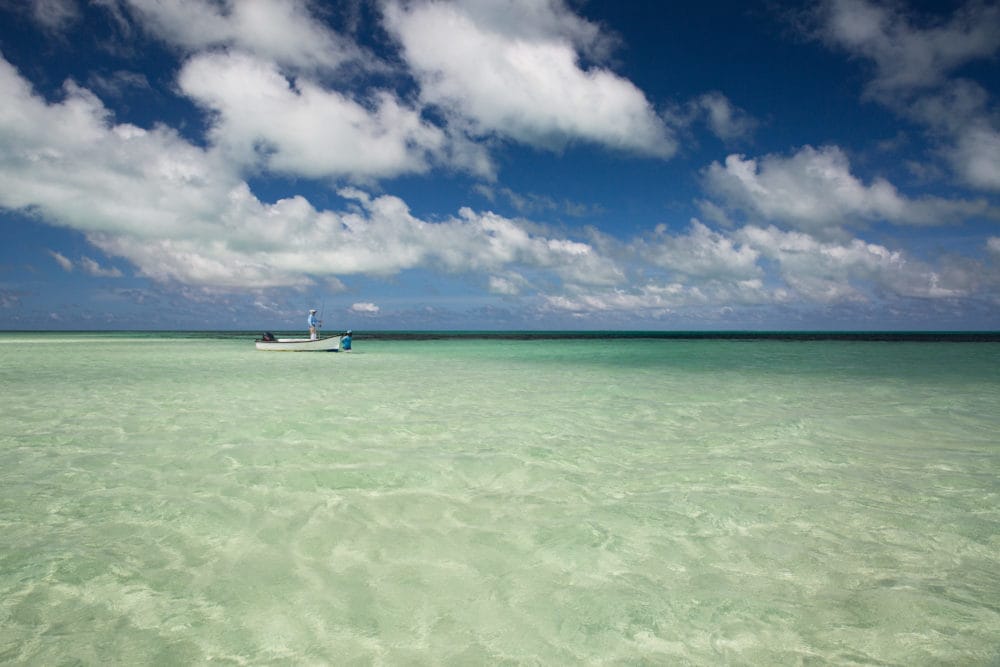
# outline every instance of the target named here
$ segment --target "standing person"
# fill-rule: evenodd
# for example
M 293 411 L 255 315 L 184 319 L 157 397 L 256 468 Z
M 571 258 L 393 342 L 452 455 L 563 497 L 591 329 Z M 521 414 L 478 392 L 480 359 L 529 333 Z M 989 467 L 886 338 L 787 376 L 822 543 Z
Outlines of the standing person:
M 316 309 L 311 309 L 309 312 L 308 323 L 310 338 L 310 340 L 316 340 L 318 337 L 318 329 L 322 323 L 316 318 Z

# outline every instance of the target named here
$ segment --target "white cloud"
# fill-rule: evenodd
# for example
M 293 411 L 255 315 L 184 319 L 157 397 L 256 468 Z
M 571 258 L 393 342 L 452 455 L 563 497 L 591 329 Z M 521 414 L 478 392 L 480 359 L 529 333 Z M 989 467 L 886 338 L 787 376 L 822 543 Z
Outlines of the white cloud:
M 249 52 L 287 67 L 311 69 L 318 68 L 335 68 L 347 62 L 371 61 L 371 54 L 362 54 L 354 43 L 339 36 L 311 15 L 308 2 L 300 0 L 176 0 L 167 3 L 156 0 L 121 0 L 145 29 L 166 42 L 190 52 L 230 47 Z
M 148 0 L 103 0 L 102 5 L 122 19 L 127 15 L 144 30 L 192 55 L 179 71 L 178 89 L 209 113 L 211 145 L 240 166 L 314 178 L 347 178 L 359 183 L 447 166 L 493 180 L 496 169 L 480 134 L 500 135 L 533 144 L 555 147 L 580 139 L 632 151 L 663 156 L 675 150 L 667 129 L 636 86 L 604 69 L 580 67 L 579 54 L 601 57 L 610 42 L 597 27 L 575 16 L 558 2 L 544 3 L 510 0 L 518 5 L 505 8 L 494 3 L 472 1 L 453 5 L 389 3 L 385 6 L 387 21 L 409 40 L 431 39 L 434 52 L 416 51 L 411 65 L 422 86 L 423 101 L 439 105 L 447 122 L 441 127 L 427 120 L 424 110 L 386 90 L 370 90 L 357 96 L 329 88 L 330 72 L 347 63 L 355 67 L 373 60 L 350 40 L 334 32 L 312 14 L 308 2 L 296 0 L 180 0 L 171 4 Z M 476 50 L 480 62 L 456 60 L 448 45 Z M 126 79 L 94 78 L 93 85 L 114 92 Z M 487 39 L 500 50 L 478 52 L 478 38 Z M 453 31 L 440 21 L 457 18 L 464 30 Z
M 76 263 L 61 253 L 54 250 L 48 250 L 49 254 L 64 271 L 71 272 L 76 269 L 78 263 L 81 270 L 88 275 L 100 278 L 121 278 L 122 272 L 115 268 L 106 269 L 96 260 L 86 256 L 80 257 L 80 261 Z
M 154 0 L 102 0 L 108 10 L 117 13 L 121 5 L 141 28 L 191 55 L 178 74 L 179 90 L 209 112 L 210 138 L 229 158 L 248 168 L 262 166 L 281 173 L 314 177 L 349 177 L 357 182 L 426 171 L 432 163 L 469 171 L 490 180 L 496 170 L 486 150 L 460 133 L 454 135 L 422 119 L 422 110 L 400 101 L 392 91 L 371 89 L 356 97 L 327 87 L 333 71 L 342 66 L 389 71 L 389 67 L 345 37 L 337 34 L 312 13 L 310 3 L 304 0 L 181 0 L 165 3 Z M 96 78 L 94 83 L 103 88 L 114 82 Z
M 326 90 L 303 76 L 291 82 L 272 63 L 244 54 L 207 54 L 194 57 L 186 63 L 178 78 L 181 91 L 214 113 L 209 138 L 230 158 L 243 165 L 261 163 L 272 171 L 316 177 L 382 178 L 427 170 L 431 161 L 455 155 L 444 132 L 422 120 L 419 110 L 404 106 L 389 92 L 375 92 L 365 105 L 335 91 Z M 479 155 L 479 161 L 465 166 L 489 171 L 488 161 Z
M 715 136 L 727 143 L 733 143 L 750 139 L 758 124 L 757 120 L 745 111 L 734 105 L 727 96 L 716 90 L 698 96 L 685 104 L 675 106 L 669 113 L 669 119 L 676 127 L 688 127 L 698 122 L 704 123 Z
M 945 299 L 967 296 L 990 286 L 998 278 L 986 276 L 974 261 L 958 259 L 932 266 L 884 246 L 857 239 L 822 241 L 802 232 L 750 225 L 728 233 L 713 231 L 695 221 L 686 235 L 671 236 L 663 229 L 652 242 L 633 244 L 637 251 L 654 262 L 658 251 L 664 261 L 655 262 L 677 271 L 677 280 L 635 282 L 634 286 L 566 285 L 562 291 L 541 294 L 544 309 L 577 314 L 621 313 L 655 318 L 673 316 L 691 309 L 752 307 L 797 304 L 835 305 L 884 303 L 902 298 Z M 678 259 L 690 251 L 693 256 L 688 266 Z M 1000 239 L 990 245 L 991 251 L 1000 254 Z
M 749 138 L 756 127 L 757 122 L 742 110 L 734 106 L 725 95 L 718 92 L 712 92 L 700 96 L 696 102 L 697 106 L 704 111 L 708 126 L 716 136 L 725 141 L 730 141 Z
M 986 245 L 989 252 L 994 255 L 1000 257 L 1000 237 L 994 237 L 989 238 Z
M 982 122 L 967 125 L 959 134 L 954 147 L 948 150 L 948 154 L 956 171 L 966 183 L 985 190 L 1000 191 L 1000 131 Z
M 1000 134 L 995 111 L 990 110 L 990 95 L 981 85 L 968 79 L 953 78 L 961 66 L 974 61 L 994 59 L 1000 48 L 1000 6 L 995 3 L 970 2 L 957 9 L 947 20 L 919 26 L 915 17 L 894 4 L 877 5 L 866 0 L 829 0 L 820 11 L 820 32 L 827 42 L 872 62 L 875 70 L 866 92 L 901 116 L 924 125 L 934 140 L 942 144 L 941 152 L 948 160 L 958 178 L 968 186 L 985 190 L 1000 191 Z
M 195 238 L 214 225 L 227 205 L 228 191 L 240 183 L 227 166 L 217 163 L 211 154 L 191 145 L 163 125 L 148 131 L 129 125 L 111 125 L 109 113 L 92 93 L 67 82 L 62 102 L 50 104 L 33 94 L 28 85 L 6 61 L 0 58 L 0 94 L 5 102 L 0 108 L 0 131 L 5 147 L 0 153 L 0 206 L 12 209 L 27 209 L 49 221 L 84 231 L 125 232 L 139 236 L 152 236 L 180 229 Z
M 846 301 L 870 301 L 874 296 L 872 289 L 892 295 L 905 297 L 936 298 L 963 296 L 973 288 L 967 277 L 954 272 L 947 276 L 922 263 L 907 257 L 904 253 L 858 239 L 841 242 L 822 241 L 799 231 L 783 231 L 773 226 L 766 227 L 746 226 L 736 234 L 737 238 L 757 250 L 763 258 L 774 261 L 787 285 L 808 301 L 823 303 Z
M 152 276 L 180 278 L 187 276 L 199 284 L 231 277 L 236 281 L 261 280 L 266 285 L 287 284 L 293 274 L 267 273 L 271 263 L 261 257 L 232 257 L 229 240 L 248 235 L 243 217 L 258 217 L 256 244 L 267 241 L 264 250 L 277 249 L 283 241 L 273 233 L 269 218 L 289 214 L 295 224 L 309 224 L 295 218 L 303 208 L 294 198 L 265 210 L 252 194 L 238 172 L 244 163 L 228 158 L 233 151 L 196 148 L 162 124 L 149 131 L 127 124 L 114 125 L 107 110 L 91 92 L 67 82 L 62 101 L 50 104 L 41 99 L 5 60 L 0 59 L 0 94 L 6 102 L 0 108 L 0 132 L 5 142 L 0 157 L 0 206 L 31 211 L 50 222 L 92 233 L 98 243 L 139 260 Z M 368 131 L 371 135 L 354 135 L 335 153 L 350 153 L 327 159 L 313 148 L 320 140 L 310 142 L 289 126 L 273 130 L 275 149 L 271 161 L 299 172 L 340 170 L 372 175 L 398 171 L 403 163 L 417 167 L 419 160 L 403 153 L 425 136 L 414 115 L 387 100 L 379 112 L 385 116 L 382 126 L 365 125 L 372 120 L 361 113 L 354 132 Z M 190 269 L 148 256 L 159 242 L 166 253 L 192 261 Z M 280 76 L 290 104 L 277 110 L 295 116 L 297 95 Z M 352 103 L 316 93 L 319 107 L 332 107 L 341 101 L 349 110 Z M 217 261 L 194 261 L 212 247 Z M 343 135 L 331 135 L 331 143 L 353 135 L 351 127 L 343 127 Z M 357 142 L 370 141 L 366 150 L 357 150 Z M 143 249 L 144 238 L 152 243 Z M 250 142 L 251 131 L 243 137 Z
M 240 227 L 220 226 L 212 238 L 190 239 L 180 235 L 155 240 L 122 234 L 91 234 L 89 238 L 107 254 L 125 257 L 137 265 L 144 274 L 156 279 L 224 289 L 259 288 L 303 285 L 321 276 L 362 274 L 386 276 L 410 269 L 429 268 L 451 273 L 490 272 L 520 266 L 546 270 L 569 284 L 612 284 L 623 279 L 622 271 L 587 244 L 571 240 L 533 235 L 517 222 L 492 214 L 463 209 L 458 216 L 441 222 L 427 222 L 414 217 L 402 200 L 388 195 L 373 198 L 355 189 L 342 192 L 358 203 L 354 211 L 318 211 L 300 196 L 264 205 L 246 191 L 224 218 L 240 220 Z
M 80 19 L 79 9 L 74 0 L 31 0 L 30 4 L 33 19 L 47 29 L 57 31 L 64 30 Z
M 907 99 L 905 107 L 898 110 L 905 116 L 939 133 L 947 135 L 956 135 L 969 126 L 982 122 L 989 114 L 988 110 L 990 99 L 988 91 L 976 82 L 961 79 L 947 83 L 912 99 Z
M 726 145 L 734 145 L 750 142 L 759 122 L 746 111 L 733 104 L 726 95 L 718 91 L 712 91 L 697 96 L 684 103 L 671 104 L 661 113 L 669 126 L 679 131 L 689 132 L 696 126 L 703 126 Z
M 102 277 L 115 278 L 122 277 L 122 272 L 118 269 L 114 267 L 106 268 L 100 265 L 97 261 L 83 255 L 80 260 L 80 265 L 83 271 L 89 275 L 97 277 Z
M 662 157 L 670 156 L 677 149 L 669 131 L 638 87 L 607 69 L 581 66 L 580 52 L 598 55 L 606 44 L 596 27 L 569 12 L 560 0 L 489 2 L 482 0 L 448 3 L 422 1 L 405 4 L 390 0 L 384 10 L 386 26 L 402 45 L 403 54 L 420 83 L 422 99 L 443 109 L 454 122 L 467 121 L 469 131 L 476 135 L 498 135 L 531 145 L 558 149 L 573 141 L 587 141 L 618 149 Z
M 950 200 L 933 197 L 913 199 L 901 195 L 893 185 L 884 179 L 876 178 L 868 186 L 852 174 L 847 157 L 838 147 L 826 146 L 819 149 L 807 146 L 789 158 L 769 154 L 759 160 L 730 154 L 723 165 L 713 162 L 705 172 L 705 187 L 731 209 L 739 210 L 754 218 L 820 234 L 838 231 L 843 227 L 867 222 L 886 221 L 898 224 L 933 225 L 953 222 L 963 216 L 985 212 L 988 207 L 985 201 Z
M 88 275 L 96 277 L 102 277 L 117 278 L 123 275 L 119 269 L 115 268 L 106 268 L 102 266 L 95 260 L 86 256 L 82 256 L 79 261 L 78 264 L 82 271 Z M 75 270 L 77 264 L 60 253 L 49 249 L 49 253 L 64 271 L 71 272 Z
M 49 253 L 60 267 L 67 272 L 71 272 L 74 270 L 74 266 L 73 262 L 59 252 L 50 250 Z
M 99 94 L 114 98 L 120 98 L 128 91 L 139 91 L 144 94 L 148 94 L 153 90 L 145 74 L 121 70 L 108 74 L 93 72 L 87 76 L 87 86 Z
M 233 248 L 231 244 L 221 239 L 201 240 L 178 238 L 164 238 L 144 239 L 133 235 L 93 233 L 87 238 L 106 254 L 125 258 L 139 268 L 139 274 L 163 282 L 176 282 L 186 285 L 224 291 L 248 291 L 285 286 L 300 286 L 314 284 L 304 271 L 279 267 L 262 252 L 250 252 Z
M 494 275 L 489 277 L 489 291 L 494 294 L 505 296 L 516 296 L 521 294 L 529 285 L 528 281 L 521 275 L 515 272 L 511 272 L 506 275 Z
M 666 268 L 689 277 L 718 279 L 743 280 L 760 277 L 761 270 L 757 263 L 759 252 L 746 245 L 740 245 L 731 238 L 711 230 L 698 220 L 692 220 L 687 235 L 670 235 L 663 226 L 658 228 L 653 239 L 637 246 L 637 251 L 655 265 Z
M 597 313 L 613 311 L 636 313 L 647 311 L 653 311 L 662 315 L 668 313 L 682 301 L 667 288 L 661 291 L 654 289 L 646 289 L 635 292 L 619 289 L 564 295 L 545 295 L 544 304 L 547 309 L 580 313 Z M 683 293 L 684 287 L 676 285 L 678 292 Z
M 864 0 L 831 0 L 822 6 L 823 35 L 828 41 L 855 54 L 869 58 L 877 69 L 869 90 L 878 97 L 891 96 L 940 84 L 953 69 L 972 60 L 991 57 L 1000 47 L 1000 5 L 971 2 L 954 13 L 947 22 L 922 27 L 915 25 L 912 18 L 892 4 L 877 4 Z
M 925 125 L 937 136 L 945 138 L 946 142 L 941 151 L 950 162 L 955 173 L 961 181 L 975 188 L 995 191 L 1000 190 L 1000 131 L 996 124 L 996 116 L 990 109 L 990 96 L 986 89 L 974 82 L 966 80 L 959 80 L 949 83 L 933 93 L 924 94 L 906 107 L 906 115 Z
M 352 304 L 349 310 L 353 313 L 367 315 L 376 315 L 381 311 L 380 307 L 373 303 L 369 302 L 360 302 Z
M 702 308 L 713 306 L 754 306 L 783 303 L 791 299 L 789 291 L 781 287 L 769 288 L 759 279 L 729 281 L 711 280 L 697 284 L 674 282 L 663 283 L 651 282 L 632 288 L 572 290 L 565 293 L 544 295 L 543 302 L 546 309 L 576 313 L 601 313 L 616 312 L 658 318 L 668 316 L 680 310 L 693 307 Z
M 21 297 L 25 294 L 21 292 L 0 288 L 0 308 L 8 309 L 19 308 L 21 305 Z

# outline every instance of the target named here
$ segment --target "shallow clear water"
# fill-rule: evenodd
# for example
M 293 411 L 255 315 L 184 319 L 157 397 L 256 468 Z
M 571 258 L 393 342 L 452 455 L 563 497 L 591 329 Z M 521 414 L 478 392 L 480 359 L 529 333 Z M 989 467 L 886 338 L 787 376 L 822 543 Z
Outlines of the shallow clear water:
M 256 352 L 251 337 L 0 333 L 0 662 L 39 664 L 83 663 L 544 664 L 992 664 L 1000 653 L 1000 344 L 663 340 L 494 340 L 356 341 L 352 354 Z

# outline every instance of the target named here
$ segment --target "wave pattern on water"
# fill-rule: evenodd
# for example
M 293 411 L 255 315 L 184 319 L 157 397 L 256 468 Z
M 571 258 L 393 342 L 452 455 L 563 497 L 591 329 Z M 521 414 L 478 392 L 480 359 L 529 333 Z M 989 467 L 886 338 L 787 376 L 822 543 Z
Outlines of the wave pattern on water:
M 626 340 L 368 340 L 349 355 L 279 355 L 257 352 L 247 336 L 132 341 L 113 337 L 93 346 L 0 344 L 0 379 L 12 390 L 4 407 L 0 456 L 0 662 L 170 663 L 237 662 L 476 664 L 682 663 L 687 664 L 990 664 L 1000 632 L 1000 382 L 995 374 L 1000 346 L 895 345 L 853 341 Z

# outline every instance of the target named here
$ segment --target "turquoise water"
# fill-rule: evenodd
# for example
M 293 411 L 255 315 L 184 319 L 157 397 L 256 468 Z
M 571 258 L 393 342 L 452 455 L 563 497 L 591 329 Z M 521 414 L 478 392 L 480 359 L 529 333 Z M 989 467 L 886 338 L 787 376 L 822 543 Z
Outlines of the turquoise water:
M 352 354 L 269 353 L 253 350 L 252 337 L 146 334 L 4 334 L 0 336 L 0 662 L 22 664 L 686 664 L 888 664 L 997 664 L 1000 652 L 1000 343 L 735 340 L 367 340 L 357 336 Z

